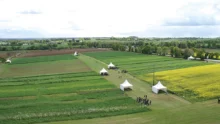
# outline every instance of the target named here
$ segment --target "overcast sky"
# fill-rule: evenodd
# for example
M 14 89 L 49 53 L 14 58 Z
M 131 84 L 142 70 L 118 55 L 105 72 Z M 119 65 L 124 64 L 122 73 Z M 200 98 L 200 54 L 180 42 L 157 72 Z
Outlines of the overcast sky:
M 112 36 L 119 37 L 131 36 L 148 37 L 216 37 L 220 36 L 220 0 L 0 0 L 0 38 L 22 38 L 55 37 L 108 37 Z

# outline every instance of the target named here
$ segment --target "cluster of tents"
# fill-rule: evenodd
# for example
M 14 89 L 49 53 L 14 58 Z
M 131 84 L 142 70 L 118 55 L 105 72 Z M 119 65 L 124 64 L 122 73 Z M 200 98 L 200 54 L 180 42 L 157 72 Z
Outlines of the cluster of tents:
M 120 85 L 120 89 L 123 91 L 128 90 L 126 89 L 131 90 L 132 90 L 133 86 L 133 85 L 129 83 L 127 79 L 121 84 Z M 108 71 L 104 68 L 100 71 L 100 75 L 108 75 Z M 111 61 L 109 65 L 108 64 L 108 69 L 115 69 L 116 67 Z
M 156 85 L 152 86 L 152 91 L 157 94 L 158 94 L 160 90 L 161 90 L 167 93 L 167 87 L 166 87 L 159 81 Z M 120 89 L 123 91 L 128 90 L 132 90 L 133 89 L 133 85 L 126 79 L 123 83 L 120 84 Z M 100 70 L 100 75 L 108 75 L 108 71 L 104 68 L 102 68 L 101 72 Z M 109 65 L 108 64 L 108 69 L 115 69 L 116 67 L 111 61 Z
M 100 71 L 100 75 L 108 75 L 108 71 L 104 68 Z M 108 69 L 115 69 L 117 67 L 113 64 L 112 63 L 111 61 L 109 65 L 108 64 Z

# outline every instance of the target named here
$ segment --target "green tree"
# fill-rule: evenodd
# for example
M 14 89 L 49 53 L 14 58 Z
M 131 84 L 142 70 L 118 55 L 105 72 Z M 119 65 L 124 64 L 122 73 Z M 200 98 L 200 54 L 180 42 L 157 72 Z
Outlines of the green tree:
M 192 52 L 194 51 L 188 48 L 187 47 L 184 51 L 183 55 L 184 59 L 186 59 L 191 56 L 192 56 L 194 52 Z
M 169 48 L 165 46 L 163 47 L 162 48 L 162 55 L 165 56 L 168 54 L 169 54 Z
M 182 57 L 182 52 L 180 48 L 176 47 L 174 49 L 174 54 L 176 58 L 178 58 Z
M 170 51 L 171 56 L 174 57 L 174 46 L 171 46 Z
M 145 46 L 142 50 L 142 53 L 147 54 L 152 54 L 152 49 L 150 45 Z
M 162 55 L 162 48 L 161 47 L 157 47 L 157 53 L 156 51 L 157 55 Z

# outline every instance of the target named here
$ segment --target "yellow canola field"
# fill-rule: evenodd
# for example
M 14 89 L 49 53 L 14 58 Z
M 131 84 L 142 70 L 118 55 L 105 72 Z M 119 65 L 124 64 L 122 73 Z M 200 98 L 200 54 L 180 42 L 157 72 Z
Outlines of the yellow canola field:
M 181 69 L 164 71 L 158 72 L 155 73 L 155 78 L 157 81 L 161 81 L 168 89 L 169 90 L 183 97 L 188 97 L 188 99 L 192 99 L 196 100 L 201 99 L 209 99 L 213 98 L 220 97 L 220 64 L 213 64 L 215 65 L 210 65 L 193 67 Z M 140 76 L 141 79 L 152 82 L 152 74 L 153 73 Z

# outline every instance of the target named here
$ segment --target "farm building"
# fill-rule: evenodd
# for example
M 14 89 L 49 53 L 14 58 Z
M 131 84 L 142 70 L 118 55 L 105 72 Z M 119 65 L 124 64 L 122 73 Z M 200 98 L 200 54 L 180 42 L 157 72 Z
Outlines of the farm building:
M 108 66 L 109 69 L 114 68 L 116 67 L 114 66 L 116 65 L 112 64 L 112 61 Z
M 132 89 L 133 87 L 132 83 L 131 85 L 126 79 L 124 82 L 125 83 L 120 84 L 120 88 L 123 92 L 125 89 Z
M 163 90 L 163 91 L 167 92 L 167 87 L 163 86 L 160 81 L 156 84 L 157 85 L 152 86 L 152 91 L 157 94 L 158 94 L 159 90 Z
M 100 75 L 108 75 L 108 73 L 106 69 L 104 68 L 100 71 Z
M 7 59 L 6 62 L 7 63 L 11 63 L 11 60 Z

